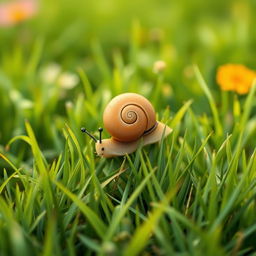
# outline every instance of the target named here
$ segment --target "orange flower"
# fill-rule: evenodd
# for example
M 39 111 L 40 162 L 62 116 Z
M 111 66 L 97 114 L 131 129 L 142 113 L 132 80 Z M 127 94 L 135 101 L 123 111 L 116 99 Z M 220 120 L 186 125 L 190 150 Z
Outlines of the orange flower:
M 249 69 L 243 65 L 235 64 L 227 64 L 219 67 L 217 73 L 217 82 L 223 91 L 234 91 L 238 93 L 239 94 L 244 94 L 248 93 L 252 85 L 253 80 L 256 78 L 256 72 L 252 70 Z
M 11 26 L 21 22 L 22 21 L 28 19 L 34 15 L 36 13 L 37 9 L 37 4 L 36 0 L 20 0 L 18 1 L 13 1 L 8 3 L 4 3 L 0 4 L 0 26 Z

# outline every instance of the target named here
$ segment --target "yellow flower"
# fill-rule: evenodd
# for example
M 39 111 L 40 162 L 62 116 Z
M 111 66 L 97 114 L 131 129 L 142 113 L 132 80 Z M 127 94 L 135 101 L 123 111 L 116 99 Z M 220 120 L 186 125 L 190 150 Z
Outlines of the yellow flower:
M 243 65 L 237 64 L 227 64 L 219 67 L 217 71 L 217 82 L 223 91 L 234 91 L 238 93 L 239 94 L 244 94 L 248 93 L 252 85 L 253 80 L 256 78 L 256 72 L 252 70 L 249 69 Z

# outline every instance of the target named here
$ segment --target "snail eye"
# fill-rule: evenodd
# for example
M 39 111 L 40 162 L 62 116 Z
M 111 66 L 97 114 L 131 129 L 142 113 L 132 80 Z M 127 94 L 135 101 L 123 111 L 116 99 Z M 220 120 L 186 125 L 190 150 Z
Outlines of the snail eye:
M 104 147 L 102 147 L 101 150 L 104 151 Z

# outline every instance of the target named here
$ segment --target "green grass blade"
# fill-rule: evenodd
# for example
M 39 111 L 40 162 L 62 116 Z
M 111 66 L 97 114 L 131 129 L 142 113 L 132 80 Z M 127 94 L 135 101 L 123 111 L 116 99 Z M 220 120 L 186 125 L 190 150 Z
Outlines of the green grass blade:
M 74 202 L 86 217 L 87 219 L 93 227 L 98 235 L 102 238 L 104 238 L 107 230 L 107 228 L 105 224 L 103 222 L 95 212 L 85 204 L 84 204 L 82 200 L 72 193 L 67 189 L 60 183 L 56 181 L 53 181 L 58 187 L 60 189 Z

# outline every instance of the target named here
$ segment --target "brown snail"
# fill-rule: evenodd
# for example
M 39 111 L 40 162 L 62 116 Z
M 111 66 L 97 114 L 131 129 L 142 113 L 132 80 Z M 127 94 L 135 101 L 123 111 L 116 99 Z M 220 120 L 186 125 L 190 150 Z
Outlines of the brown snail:
M 103 116 L 103 122 L 106 129 L 112 136 L 111 138 L 102 140 L 101 136 L 103 129 L 99 127 L 100 136 L 99 141 L 84 128 L 81 128 L 81 131 L 87 133 L 96 143 L 96 151 L 99 156 L 106 157 L 122 156 L 134 152 L 142 142 L 142 146 L 155 143 L 161 140 L 162 137 L 166 137 L 171 133 L 172 129 L 166 125 L 156 120 L 156 116 L 155 111 L 151 103 L 144 97 L 138 94 L 132 93 L 124 93 L 113 98 L 106 107 Z

